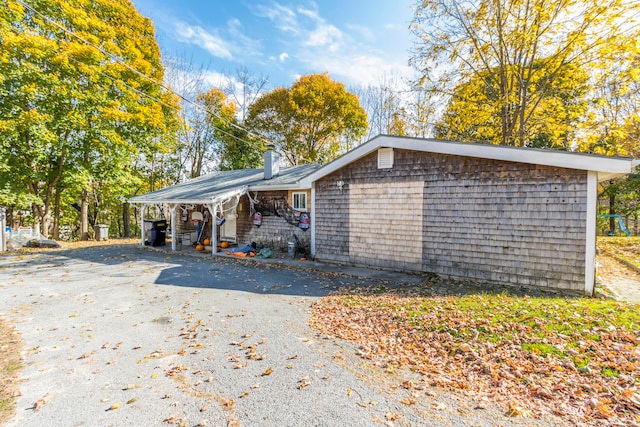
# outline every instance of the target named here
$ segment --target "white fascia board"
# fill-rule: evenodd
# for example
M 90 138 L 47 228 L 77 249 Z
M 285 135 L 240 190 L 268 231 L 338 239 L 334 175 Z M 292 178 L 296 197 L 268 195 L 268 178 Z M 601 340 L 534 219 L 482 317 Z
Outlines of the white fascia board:
M 220 203 L 232 198 L 233 197 L 240 195 L 246 194 L 248 190 L 248 186 L 242 186 L 244 187 L 234 190 L 218 195 L 209 202 L 207 203 Z
M 422 142 L 404 138 L 398 138 L 396 148 L 424 151 L 435 153 L 499 160 L 564 168 L 592 171 L 624 174 L 632 171 L 632 158 L 628 159 L 590 155 L 552 150 L 539 150 L 493 145 L 436 141 L 426 141 Z
M 134 204 L 145 204 L 149 205 L 160 204 L 177 204 L 175 205 L 184 204 L 206 204 L 211 202 L 213 200 L 210 198 L 206 199 L 166 199 L 162 200 L 154 199 L 140 199 L 133 201 L 129 200 L 129 203 Z
M 305 187 L 299 184 L 289 184 L 287 185 L 253 185 L 249 186 L 249 191 L 275 191 L 296 190 L 307 190 L 311 189 L 311 185 Z
M 396 137 L 381 135 L 361 145 L 301 180 L 302 185 L 310 186 L 315 181 L 374 151 L 380 147 L 385 147 L 433 153 L 497 160 L 564 168 L 600 172 L 605 179 L 611 176 L 618 176 L 630 173 L 637 164 L 631 159 L 598 156 L 550 150 L 540 150 L 494 145 L 453 142 L 431 139 Z

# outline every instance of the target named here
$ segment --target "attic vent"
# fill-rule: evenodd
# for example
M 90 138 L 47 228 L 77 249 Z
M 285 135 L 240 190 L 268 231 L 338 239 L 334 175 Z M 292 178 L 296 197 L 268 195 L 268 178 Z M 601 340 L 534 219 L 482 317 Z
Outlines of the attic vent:
M 394 155 L 393 148 L 378 148 L 378 169 L 388 169 L 393 167 Z

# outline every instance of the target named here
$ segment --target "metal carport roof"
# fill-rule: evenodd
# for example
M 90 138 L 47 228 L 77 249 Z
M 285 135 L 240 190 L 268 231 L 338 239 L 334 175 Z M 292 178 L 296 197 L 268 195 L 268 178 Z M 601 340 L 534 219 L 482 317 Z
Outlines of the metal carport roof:
M 300 180 L 321 166 L 313 164 L 308 164 L 284 168 L 281 168 L 279 174 L 271 179 L 264 179 L 264 169 L 248 169 L 216 172 L 199 177 L 168 187 L 152 192 L 130 198 L 128 202 L 139 204 L 206 204 L 224 200 L 229 195 L 234 195 L 239 192 L 298 189 Z

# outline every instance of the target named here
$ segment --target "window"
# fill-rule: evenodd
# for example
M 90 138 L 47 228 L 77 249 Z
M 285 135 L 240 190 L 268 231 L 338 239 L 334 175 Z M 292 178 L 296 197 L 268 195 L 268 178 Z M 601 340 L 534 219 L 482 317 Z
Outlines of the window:
M 296 192 L 292 193 L 292 201 L 293 209 L 299 211 L 307 211 L 307 193 L 305 192 Z

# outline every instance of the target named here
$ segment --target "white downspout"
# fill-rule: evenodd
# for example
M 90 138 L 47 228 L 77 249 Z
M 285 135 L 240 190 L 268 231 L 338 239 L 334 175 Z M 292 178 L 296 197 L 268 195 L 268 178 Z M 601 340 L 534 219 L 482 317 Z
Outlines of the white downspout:
M 176 251 L 177 249 L 176 234 L 176 205 L 174 204 L 170 204 L 169 207 L 170 211 L 171 231 L 171 247 L 172 251 Z
M 145 216 L 146 204 L 141 205 L 140 213 L 140 217 L 141 237 L 141 246 L 144 247 L 145 245 L 145 231 L 144 220 Z
M 587 178 L 586 228 L 585 255 L 585 279 L 584 290 L 587 295 L 593 295 L 595 284 L 595 269 L 596 247 L 596 240 L 597 226 L 596 222 L 597 208 L 597 184 L 598 186 L 597 172 L 589 170 Z

